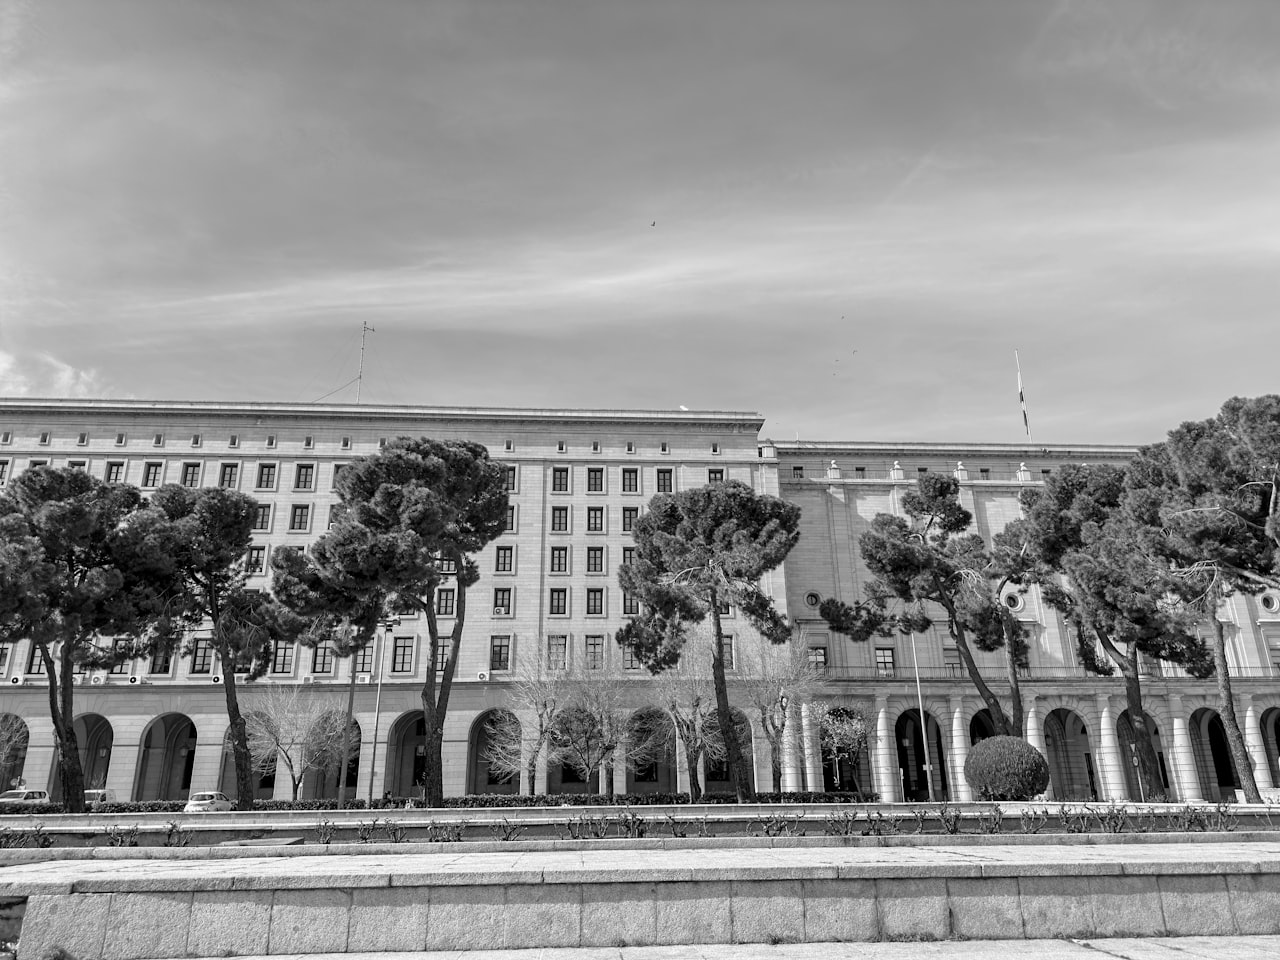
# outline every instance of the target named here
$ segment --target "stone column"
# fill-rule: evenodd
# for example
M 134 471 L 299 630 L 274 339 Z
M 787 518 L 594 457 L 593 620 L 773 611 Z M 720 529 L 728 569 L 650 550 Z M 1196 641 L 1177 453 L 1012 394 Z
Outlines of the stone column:
M 142 750 L 141 743 L 143 733 L 153 717 L 147 716 L 117 716 L 109 716 L 112 729 L 112 743 L 105 787 L 113 791 L 120 801 L 133 800 L 134 785 Z M 164 754 L 165 744 L 158 729 L 157 738 L 160 742 L 155 758 L 155 763 L 161 763 Z
M 1175 776 L 1180 800 L 1184 802 L 1203 799 L 1203 794 L 1200 784 L 1188 727 L 1188 717 L 1184 714 L 1181 697 L 1177 695 L 1169 695 L 1168 702 L 1173 732 L 1173 751 Z
M 954 789 L 954 799 L 959 802 L 968 802 L 973 800 L 973 794 L 964 774 L 964 769 L 967 758 L 969 746 L 968 726 L 965 722 L 963 698 L 955 694 L 948 699 L 951 712 L 951 755 L 953 772 L 951 778 Z
M 757 722 L 753 720 L 752 725 L 753 736 L 752 741 L 753 764 L 756 792 L 773 792 L 772 750 L 769 741 Z
M 1032 746 L 1048 761 L 1048 750 L 1044 735 L 1039 712 L 1035 696 L 1031 695 L 1024 698 L 1026 740 Z M 1053 799 L 1053 783 L 1051 778 L 1045 794 L 1047 799 Z
M 190 717 L 196 728 L 196 736 L 195 757 L 193 761 L 190 789 L 191 792 L 219 790 L 224 752 L 223 743 L 227 722 L 226 717 L 202 716 L 194 716 Z
M 676 735 L 675 752 L 676 792 L 690 792 L 690 783 L 686 752 L 682 737 Z
M 805 788 L 810 791 L 821 792 L 824 788 L 823 768 L 819 725 L 814 722 L 808 705 L 802 705 L 800 712 L 805 781 Z
M 1105 796 L 1108 800 L 1123 800 L 1127 798 L 1127 791 L 1122 764 L 1126 761 L 1121 752 L 1115 725 L 1115 719 L 1109 696 L 1100 694 L 1096 697 L 1099 713 L 1099 735 L 1098 766 Z
M 873 749 L 873 762 L 876 782 L 875 786 L 883 802 L 898 802 L 900 795 L 900 775 L 897 765 L 897 751 L 886 698 L 877 697 L 875 701 L 876 717 L 876 738 Z
M 21 777 L 27 788 L 33 789 L 52 790 L 58 754 L 52 721 L 48 715 L 23 717 L 28 729 L 28 746 Z M 4 791 L 12 788 L 9 783 L 0 784 Z
M 798 705 L 790 702 L 787 707 L 786 716 L 787 720 L 782 739 L 782 791 L 787 792 L 796 792 L 803 789 L 803 773 L 797 744 L 798 728 L 801 724 Z
M 1252 700 L 1252 696 L 1248 694 L 1241 694 L 1236 697 L 1244 709 L 1244 735 L 1246 746 L 1252 760 L 1255 780 L 1259 790 L 1268 790 L 1274 787 L 1269 766 L 1257 709 Z
M 547 748 L 544 746 L 540 753 L 536 763 L 534 788 L 536 793 L 540 795 L 545 795 L 548 791 L 548 772 L 549 768 Z

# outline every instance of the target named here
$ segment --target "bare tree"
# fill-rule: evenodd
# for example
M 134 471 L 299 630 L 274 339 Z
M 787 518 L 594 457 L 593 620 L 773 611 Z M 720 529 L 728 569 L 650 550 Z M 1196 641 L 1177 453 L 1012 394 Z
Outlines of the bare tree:
M 810 716 L 819 729 L 823 757 L 835 761 L 837 776 L 837 788 L 841 785 L 839 781 L 839 761 L 848 761 L 854 769 L 855 779 L 858 779 L 859 766 L 870 739 L 870 729 L 866 717 L 859 708 L 833 704 L 827 701 L 814 701 L 809 704 Z
M 486 726 L 487 742 L 484 759 L 495 772 L 514 777 L 527 776 L 530 794 L 536 793 L 537 770 L 540 759 L 547 753 L 555 716 L 571 699 L 572 684 L 566 670 L 549 664 L 540 647 L 535 658 L 521 658 L 520 665 L 505 692 L 506 710 L 496 713 Z
M 678 668 L 668 670 L 654 676 L 651 685 L 651 695 L 669 718 L 679 739 L 679 748 L 683 751 L 688 773 L 690 800 L 695 803 L 703 794 L 700 771 L 703 760 L 724 761 L 727 755 L 716 717 L 717 701 L 712 668 L 707 658 L 700 656 L 697 646 L 702 643 L 711 644 L 708 639 L 700 635 L 695 639 L 691 639 L 687 647 L 693 655 L 683 659 Z
M 742 637 L 737 646 L 737 688 L 743 703 L 756 713 L 771 750 L 773 791 L 781 792 L 782 755 L 789 718 L 800 705 L 810 703 L 820 696 L 825 684 L 825 670 L 809 662 L 807 649 L 790 644 L 778 646 L 757 637 Z
M 270 684 L 257 687 L 245 698 L 245 718 L 250 752 L 255 769 L 265 773 L 275 771 L 281 763 L 290 777 L 292 798 L 296 800 L 308 773 L 341 764 L 345 718 L 338 698 L 313 695 L 294 684 Z
M 630 731 L 630 709 L 627 702 L 633 685 L 620 677 L 609 675 L 602 670 L 578 670 L 571 671 L 569 678 L 569 696 L 562 709 L 553 717 L 548 737 L 550 748 L 548 762 L 557 761 L 567 764 L 581 775 L 588 783 L 594 782 L 600 770 L 604 771 L 603 793 L 608 797 L 614 794 L 613 760 L 618 751 L 627 741 Z

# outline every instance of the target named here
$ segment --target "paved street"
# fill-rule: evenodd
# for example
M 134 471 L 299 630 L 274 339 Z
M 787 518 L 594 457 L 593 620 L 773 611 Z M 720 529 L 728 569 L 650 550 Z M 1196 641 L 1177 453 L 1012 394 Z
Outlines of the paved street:
M 926 942 L 853 943 L 700 945 L 620 948 L 544 949 L 497 951 L 448 951 L 383 954 L 328 954 L 287 957 L 242 958 L 246 960 L 931 960 L 989 960 L 998 954 L 1017 960 L 1182 960 L 1273 960 L 1280 955 L 1280 936 L 1255 936 L 1251 937 L 1203 937 L 1130 939 L 993 941 L 985 940 Z

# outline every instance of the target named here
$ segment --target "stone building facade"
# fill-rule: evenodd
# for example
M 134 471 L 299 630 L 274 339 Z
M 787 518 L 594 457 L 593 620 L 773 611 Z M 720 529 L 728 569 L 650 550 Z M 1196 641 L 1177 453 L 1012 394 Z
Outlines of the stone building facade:
M 533 783 L 501 780 L 483 759 L 487 721 L 506 706 L 514 672 L 539 659 L 627 680 L 637 712 L 647 708 L 648 677 L 612 637 L 632 610 L 614 575 L 631 543 L 629 528 L 654 493 L 735 479 L 802 507 L 801 544 L 762 585 L 798 626 L 795 641 L 826 674 L 826 700 L 862 710 L 874 728 L 869 754 L 855 764 L 824 764 L 808 710 L 798 703 L 781 761 L 784 790 L 856 785 L 889 799 L 970 798 L 961 771 L 970 744 L 990 732 L 981 703 L 942 631 L 858 645 L 828 630 L 816 611 L 824 597 L 855 598 L 866 578 L 856 542 L 877 512 L 894 512 L 901 494 L 926 470 L 954 474 L 979 532 L 988 537 L 1018 514 L 1018 493 L 1067 462 L 1123 462 L 1133 451 L 1116 447 L 1036 447 L 972 444 L 775 443 L 758 437 L 764 419 L 755 413 L 718 411 L 553 410 L 140 401 L 0 400 L 0 484 L 35 464 L 80 467 L 105 480 L 133 483 L 145 491 L 166 483 L 231 487 L 256 497 L 263 509 L 247 561 L 252 584 L 265 587 L 271 550 L 310 543 L 328 527 L 336 468 L 400 435 L 472 439 L 509 466 L 510 529 L 478 556 L 482 578 L 468 593 L 468 617 L 445 736 L 445 793 L 592 790 L 567 770 L 540 764 Z M 76 722 L 88 781 L 131 799 L 173 799 L 230 782 L 224 696 L 215 661 L 197 635 L 190 651 L 77 677 Z M 278 648 L 266 676 L 242 689 L 249 710 L 258 685 L 297 684 L 340 711 L 354 672 L 360 749 L 349 778 L 358 796 L 411 795 L 421 774 L 424 622 L 402 617 L 362 657 L 341 661 L 324 648 Z M 1055 797 L 1138 798 L 1121 684 L 1085 673 L 1059 618 L 1034 591 L 1007 600 L 1032 631 L 1032 651 L 1023 684 L 1029 707 L 1028 738 L 1050 758 Z M 1195 681 L 1169 665 L 1151 664 L 1144 682 L 1169 796 L 1217 800 L 1234 790 L 1212 681 Z M 1261 786 L 1280 784 L 1280 597 L 1235 597 L 1224 611 L 1241 716 Z M 26 642 L 0 647 L 0 713 L 20 717 L 28 732 L 25 754 L 0 771 L 3 780 L 57 788 L 46 684 Z M 669 791 L 689 782 L 678 750 L 672 760 L 632 770 L 620 755 L 613 771 L 619 791 Z M 772 778 L 771 750 L 752 719 L 755 782 L 767 790 Z M 731 608 L 725 622 L 737 645 L 755 642 L 753 632 Z M 337 772 L 312 777 L 305 795 L 332 794 Z M 265 777 L 259 795 L 289 796 L 288 777 Z M 979 660 L 999 693 L 1000 656 Z M 724 785 L 715 766 L 702 772 L 711 790 Z M 437 606 L 446 627 L 453 607 L 447 594 Z

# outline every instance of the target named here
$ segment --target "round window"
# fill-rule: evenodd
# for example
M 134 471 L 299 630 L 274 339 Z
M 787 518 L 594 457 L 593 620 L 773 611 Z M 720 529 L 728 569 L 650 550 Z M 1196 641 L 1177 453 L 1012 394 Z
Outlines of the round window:
M 1261 604 L 1264 610 L 1268 612 L 1273 613 L 1280 611 L 1280 597 L 1275 594 L 1264 594 L 1261 599 Z
M 1022 610 L 1025 605 L 1023 597 L 1017 593 L 1009 593 L 1004 598 L 1004 603 L 1010 610 L 1017 611 Z
M 810 592 L 805 595 L 804 601 L 810 608 L 817 608 L 821 602 L 821 596 L 815 592 Z

